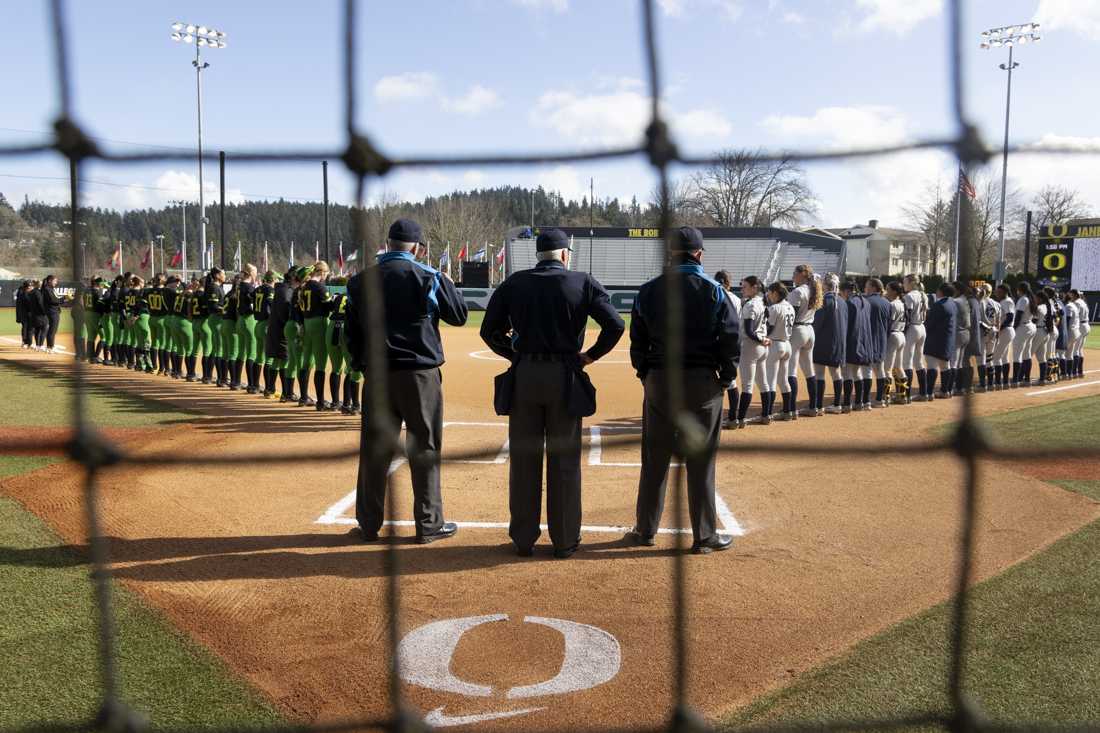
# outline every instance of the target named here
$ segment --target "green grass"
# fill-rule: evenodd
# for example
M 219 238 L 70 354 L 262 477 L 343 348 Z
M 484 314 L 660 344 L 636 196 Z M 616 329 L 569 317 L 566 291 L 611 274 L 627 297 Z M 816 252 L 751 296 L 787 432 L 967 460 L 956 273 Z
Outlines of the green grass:
M 98 675 L 96 615 L 86 557 L 67 548 L 42 522 L 14 501 L 0 495 L 0 661 L 0 727 L 25 726 L 44 721 L 77 722 L 93 718 L 100 705 L 101 688 Z M 281 722 L 278 711 L 206 650 L 170 626 L 163 618 L 118 584 L 112 585 L 118 632 L 118 661 L 123 699 L 159 727 L 256 726 Z M 68 388 L 58 378 L 47 378 L 0 362 L 0 389 L 6 397 L 0 404 L 0 423 L 6 427 L 66 425 Z M 111 426 L 156 426 L 187 415 L 150 402 L 111 393 L 92 392 L 88 402 L 92 418 Z M 55 458 L 0 456 L 0 478 L 26 473 L 60 460 Z
M 1073 436 L 1074 444 L 1084 448 L 1100 448 L 1100 397 L 1090 396 L 1044 404 L 981 418 L 979 422 L 989 433 L 990 438 L 1005 447 L 1047 447 L 1064 446 L 1068 436 Z M 957 422 L 938 427 L 935 431 L 940 436 L 947 436 L 957 428 Z
M 1087 336 L 1086 343 L 1086 348 L 1100 349 L 1100 328 L 1094 327 Z
M 15 320 L 15 307 L 4 307 L 0 309 L 0 336 L 19 336 L 21 332 L 21 326 Z M 69 311 L 65 309 L 62 314 L 62 318 L 59 329 L 59 333 L 66 334 L 72 332 L 72 324 Z
M 1100 599 L 1100 524 L 1099 520 L 1062 539 L 1034 557 L 975 587 L 972 595 L 970 640 L 965 681 L 967 694 L 978 701 L 987 714 L 1000 722 L 1100 720 Z M 856 645 L 840 658 L 806 674 L 784 688 L 755 701 L 725 722 L 732 725 L 805 722 L 860 718 L 878 718 L 949 712 L 947 681 L 952 607 L 946 602 Z M 1062 445 L 1069 434 L 1083 446 L 1096 447 L 1100 438 L 1100 397 L 1086 397 L 992 416 L 983 421 L 993 437 L 1007 445 Z M 1054 484 L 1100 502 L 1100 481 L 1052 480 Z
M 71 418 L 72 381 L 30 366 L 0 360 L 0 394 L 7 395 L 6 399 L 0 401 L 0 426 L 66 426 Z M 87 419 L 93 424 L 108 427 L 138 427 L 150 425 L 162 425 L 187 420 L 187 413 L 157 402 L 102 388 L 92 387 L 86 390 Z

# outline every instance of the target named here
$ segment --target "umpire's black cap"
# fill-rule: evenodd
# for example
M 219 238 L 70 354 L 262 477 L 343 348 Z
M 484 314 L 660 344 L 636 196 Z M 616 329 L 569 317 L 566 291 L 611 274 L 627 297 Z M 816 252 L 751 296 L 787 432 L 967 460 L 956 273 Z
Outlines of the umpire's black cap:
M 568 237 L 562 230 L 554 228 L 541 231 L 536 240 L 536 252 L 542 252 L 564 249 L 572 251 Z
M 411 219 L 402 218 L 395 220 L 389 229 L 388 236 L 389 240 L 415 244 L 421 242 L 422 238 L 422 231 L 420 225 Z
M 684 226 L 678 229 L 673 236 L 673 242 L 679 251 L 694 251 L 705 250 L 703 243 L 703 235 L 697 228 Z

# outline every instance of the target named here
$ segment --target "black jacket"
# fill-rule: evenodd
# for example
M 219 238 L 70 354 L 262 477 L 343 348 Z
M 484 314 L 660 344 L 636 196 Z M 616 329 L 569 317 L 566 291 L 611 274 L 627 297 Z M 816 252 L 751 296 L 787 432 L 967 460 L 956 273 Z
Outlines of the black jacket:
M 815 336 L 815 345 L 813 351 L 813 363 L 835 367 L 839 367 L 846 363 L 846 353 L 848 320 L 846 303 L 834 291 L 824 294 L 822 307 L 815 311 L 813 325 Z
M 870 307 L 866 299 L 860 294 L 852 293 L 846 302 L 847 318 L 846 363 L 858 365 L 870 365 L 873 361 L 872 331 Z
M 294 298 L 294 289 L 289 283 L 280 282 L 275 285 L 271 301 L 269 321 L 269 329 L 282 329 L 290 319 L 291 313 L 291 305 Z
M 932 356 L 945 361 L 949 361 L 954 358 L 956 345 L 955 340 L 957 332 L 957 304 L 951 298 L 940 298 L 930 305 L 926 321 L 927 336 L 923 351 L 925 355 Z
M 15 301 L 16 322 L 21 324 L 25 323 L 29 323 L 29 309 L 28 294 L 21 288 L 16 292 Z
M 865 298 L 869 311 L 871 330 L 871 363 L 875 364 L 884 361 L 891 324 L 891 307 L 889 302 L 883 295 L 876 293 Z
M 27 310 L 31 325 L 40 326 L 44 326 L 47 321 L 47 311 L 44 297 L 41 288 L 30 291 L 26 296 Z
M 515 273 L 497 288 L 490 299 L 480 333 L 482 340 L 497 354 L 511 361 L 521 354 L 549 354 L 572 358 L 581 352 L 589 316 L 602 327 L 599 337 L 587 354 L 593 361 L 606 355 L 620 339 L 625 330 L 625 324 L 611 305 L 608 294 L 601 284 L 586 273 L 567 270 L 560 261 L 539 262 L 535 268 Z
M 45 310 L 47 314 L 55 315 L 60 314 L 61 308 L 61 300 L 58 296 L 55 289 L 51 287 L 43 285 L 39 292 L 41 292 Z
M 713 369 L 724 386 L 736 379 L 736 364 L 740 349 L 740 326 L 729 295 L 722 286 L 706 275 L 701 266 L 693 262 L 686 262 L 673 268 L 680 277 L 683 313 L 683 367 Z M 666 356 L 667 276 L 663 274 L 641 286 L 632 308 L 630 332 L 630 346 L 631 363 L 639 377 L 644 379 L 649 370 L 664 368 Z
M 455 326 L 465 325 L 468 314 L 467 305 L 451 280 L 432 268 L 416 261 L 408 252 L 389 252 L 377 258 L 377 263 L 368 272 L 379 279 L 385 331 L 384 338 L 387 367 L 392 370 L 410 370 L 436 368 L 443 364 L 444 356 L 439 331 L 439 320 Z M 366 313 L 363 273 L 358 273 L 348 282 L 347 338 L 352 364 L 356 370 L 364 371 L 371 334 L 365 333 Z

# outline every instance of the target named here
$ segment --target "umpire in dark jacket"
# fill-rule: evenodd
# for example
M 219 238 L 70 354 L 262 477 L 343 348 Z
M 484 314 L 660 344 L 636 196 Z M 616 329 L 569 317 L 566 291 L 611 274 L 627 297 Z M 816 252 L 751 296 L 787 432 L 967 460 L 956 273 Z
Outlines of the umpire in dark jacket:
M 438 325 L 440 320 L 455 326 L 465 325 L 468 314 L 466 303 L 449 278 L 414 259 L 422 237 L 420 225 L 413 221 L 399 218 L 389 229 L 386 254 L 380 255 L 371 271 L 353 276 L 347 287 L 347 339 L 354 369 L 367 372 L 369 347 L 384 346 L 387 372 L 387 395 L 392 420 L 386 428 L 390 433 L 379 435 L 370 410 L 363 410 L 359 472 L 357 484 L 356 518 L 365 541 L 376 541 L 384 521 L 386 486 L 393 453 L 388 449 L 378 453 L 375 440 L 381 439 L 389 446 L 397 440 L 402 421 L 406 428 L 406 451 L 411 469 L 414 500 L 413 512 L 418 543 L 425 544 L 454 535 L 458 526 L 444 521 L 440 482 L 440 463 L 443 423 L 442 375 L 439 367 L 445 362 Z M 384 316 L 384 343 L 373 342 L 375 335 L 366 331 L 365 275 L 376 278 L 381 288 L 381 305 Z
M 510 534 L 520 556 L 530 556 L 540 533 L 544 442 L 547 454 L 547 520 L 555 557 L 567 558 L 577 550 L 580 542 L 581 515 L 581 418 L 568 398 L 568 391 L 579 386 L 580 370 L 612 351 L 626 327 L 613 307 L 603 286 L 588 274 L 568 270 L 570 241 L 560 229 L 541 231 L 536 240 L 538 264 L 532 269 L 514 273 L 493 292 L 482 324 L 481 337 L 494 352 L 512 362 L 514 381 L 509 412 L 510 474 L 509 478 Z M 587 351 L 582 351 L 589 316 L 602 327 L 598 339 Z
M 696 228 L 682 227 L 672 235 L 674 250 L 671 276 L 679 279 L 682 308 L 680 323 L 672 324 L 683 336 L 683 409 L 700 427 L 706 443 L 697 451 L 683 456 L 686 467 L 689 510 L 693 533 L 693 551 L 702 554 L 730 548 L 732 539 L 718 533 L 715 497 L 715 472 L 724 394 L 737 375 L 735 360 L 739 354 L 739 325 L 729 294 L 715 281 L 706 276 L 702 267 L 704 248 L 702 234 Z M 669 467 L 673 455 L 683 455 L 678 419 L 670 410 L 666 364 L 668 321 L 667 300 L 668 274 L 663 274 L 641 286 L 633 306 L 630 330 L 631 362 L 644 387 L 642 438 L 642 464 L 639 482 L 636 523 L 628 538 L 638 545 L 652 546 L 661 522 Z
M 281 393 L 287 402 L 294 391 L 294 383 L 295 375 L 285 366 L 288 355 L 288 345 L 285 331 L 285 327 L 291 316 L 292 302 L 294 294 L 294 279 L 296 268 L 291 267 L 280 281 L 275 284 L 272 297 L 271 309 L 263 347 L 266 355 L 270 357 L 280 366 L 277 368 L 281 385 Z

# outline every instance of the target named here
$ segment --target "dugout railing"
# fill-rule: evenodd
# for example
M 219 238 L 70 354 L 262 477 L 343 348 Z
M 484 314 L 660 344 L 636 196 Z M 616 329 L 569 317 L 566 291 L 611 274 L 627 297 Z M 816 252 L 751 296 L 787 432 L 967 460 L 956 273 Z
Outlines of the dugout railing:
M 1100 451 L 1080 448 L 1003 450 L 989 443 L 973 419 L 971 397 L 960 400 L 959 428 L 948 440 L 864 447 L 847 444 L 808 445 L 753 441 L 724 446 L 721 451 L 781 456 L 788 453 L 855 458 L 871 454 L 893 453 L 917 456 L 947 451 L 958 455 L 963 492 L 952 619 L 949 631 L 950 665 L 944 684 L 949 694 L 949 710 L 901 718 L 846 720 L 744 729 L 758 731 L 847 730 L 886 730 L 910 727 L 943 727 L 958 731 L 1056 730 L 1044 720 L 1012 725 L 990 723 L 966 693 L 969 588 L 972 583 L 980 458 L 1045 459 L 1089 456 L 1100 460 Z M 345 0 L 343 19 L 343 107 L 347 144 L 343 150 L 301 149 L 230 152 L 232 161 L 260 164 L 340 159 L 357 180 L 354 219 L 360 242 L 367 242 L 364 207 L 368 182 L 397 169 L 468 166 L 511 166 L 552 163 L 581 163 L 645 155 L 659 177 L 660 201 L 668 202 L 668 169 L 673 163 L 693 168 L 713 164 L 716 158 L 681 156 L 657 104 L 662 92 L 653 0 L 640 0 L 645 63 L 650 100 L 649 121 L 643 141 L 635 146 L 560 153 L 399 157 L 385 156 L 356 125 L 357 2 Z M 85 469 L 83 498 L 97 617 L 98 657 L 102 704 L 95 720 L 43 721 L 11 731 L 140 730 L 148 724 L 122 702 L 117 664 L 109 550 L 100 517 L 100 471 L 117 464 L 162 466 L 194 463 L 195 456 L 122 452 L 89 425 L 85 408 L 86 364 L 73 363 L 72 439 L 64 444 L 30 438 L 0 440 L 0 451 L 21 452 L 63 449 Z M 9 158 L 55 152 L 68 160 L 71 210 L 70 246 L 74 279 L 84 281 L 79 248 L 80 172 L 85 161 L 94 160 L 105 164 L 194 160 L 185 152 L 114 152 L 100 148 L 76 121 L 72 95 L 73 79 L 63 0 L 51 0 L 52 48 L 60 113 L 52 142 L 0 147 L 0 157 Z M 916 150 L 949 150 L 967 168 L 986 164 L 994 154 L 984 143 L 967 115 L 962 63 L 965 47 L 962 34 L 962 0 L 947 0 L 945 14 L 949 39 L 948 90 L 956 129 L 954 135 L 874 148 L 764 152 L 764 161 L 822 162 L 869 158 Z M 677 548 L 668 567 L 673 579 L 672 677 L 667 718 L 648 730 L 700 730 L 706 727 L 688 705 L 686 628 L 687 624 L 684 536 L 675 534 Z M 403 704 L 401 682 L 393 665 L 389 675 L 390 717 L 314 725 L 263 728 L 267 731 L 419 730 L 425 727 Z M 385 410 L 377 409 L 386 400 L 386 372 L 380 348 L 367 353 L 370 412 L 379 418 L 370 427 L 372 450 L 402 452 L 401 445 L 383 445 Z M 683 405 L 680 379 L 682 344 L 676 326 L 681 301 L 675 276 L 668 284 L 668 380 L 671 406 Z M 385 550 L 390 664 L 396 665 L 401 570 L 395 544 Z M 322 462 L 358 456 L 358 450 L 219 457 L 223 464 Z M 699 426 L 677 409 L 682 454 L 697 450 L 701 443 Z M 380 284 L 364 277 L 367 328 L 379 333 L 382 321 L 379 299 L 368 297 Z M 1072 146 L 1026 145 L 1009 148 L 1012 153 L 1069 155 L 1100 152 Z M 682 516 L 684 505 L 682 468 L 673 468 L 674 512 Z M 1083 722 L 1060 730 L 1100 731 L 1100 722 Z M 661 231 L 671 232 L 673 223 L 667 206 L 661 206 Z M 495 452 L 464 452 L 459 458 L 491 457 Z M 614 442 L 637 444 L 639 437 L 619 436 Z M 393 494 L 388 492 L 388 513 L 393 516 Z M 961 271 L 970 271 L 970 263 L 963 260 Z M 363 250 L 361 262 L 374 253 Z M 203 730 L 241 730 L 228 727 Z

